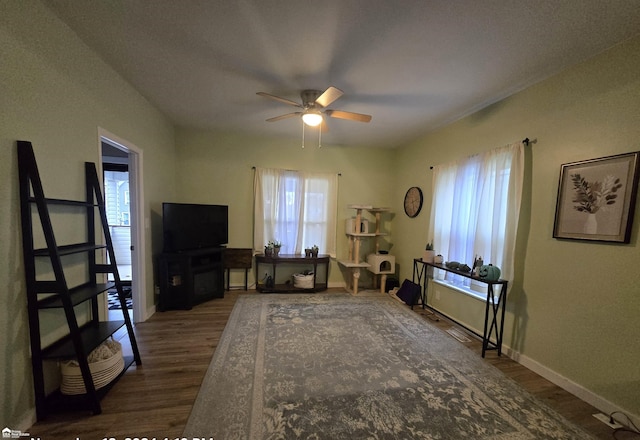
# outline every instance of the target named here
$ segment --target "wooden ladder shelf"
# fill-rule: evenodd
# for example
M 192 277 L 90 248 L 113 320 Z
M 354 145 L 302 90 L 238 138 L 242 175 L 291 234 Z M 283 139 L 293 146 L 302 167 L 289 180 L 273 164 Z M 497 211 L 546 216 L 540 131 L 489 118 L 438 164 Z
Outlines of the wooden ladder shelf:
M 26 286 L 36 410 L 38 420 L 42 419 L 51 409 L 89 409 L 95 414 L 101 413 L 100 400 L 117 379 L 99 389 L 95 388 L 87 356 L 122 326 L 126 325 L 133 356 L 125 356 L 125 366 L 119 377 L 134 363 L 142 365 L 131 321 L 126 305 L 125 293 L 118 271 L 104 203 L 95 164 L 85 161 L 86 201 L 80 201 L 45 198 L 32 145 L 29 141 L 17 141 L 23 251 Z M 72 396 L 62 394 L 59 389 L 46 395 L 44 362 L 51 359 L 74 359 L 78 362 L 86 393 Z M 50 214 L 51 205 L 60 205 L 69 209 L 77 209 L 86 219 L 87 236 L 84 242 L 58 246 Z M 57 309 L 63 313 L 68 326 L 68 334 L 52 343 L 43 343 L 40 314 L 43 309 Z M 123 321 L 100 322 L 98 318 L 98 296 L 115 287 L 123 313 Z M 70 287 L 65 275 L 64 257 L 69 255 L 81 255 L 88 268 L 87 279 L 79 285 Z M 34 248 L 34 225 L 40 224 L 46 247 Z M 40 280 L 39 269 L 43 262 L 50 265 L 48 277 L 54 280 Z M 76 307 L 84 303 L 88 304 L 88 318 L 78 319 Z M 98 274 L 112 274 L 113 282 L 98 283 Z M 95 213 L 97 207 L 101 227 L 96 228 Z M 104 244 L 95 240 L 99 232 L 95 230 L 100 228 Z M 108 256 L 108 263 L 99 262 L 105 250 Z

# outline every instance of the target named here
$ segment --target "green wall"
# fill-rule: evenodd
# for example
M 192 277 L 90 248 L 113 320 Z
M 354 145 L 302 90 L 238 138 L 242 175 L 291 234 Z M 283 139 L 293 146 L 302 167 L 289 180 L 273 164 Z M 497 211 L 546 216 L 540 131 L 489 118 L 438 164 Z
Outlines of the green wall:
M 338 211 L 338 238 L 337 259 L 347 259 L 348 253 L 344 224 L 346 219 L 355 215 L 355 211 L 347 208 L 348 204 L 367 204 L 377 206 L 391 206 L 393 192 L 392 183 L 396 151 L 387 149 L 347 148 L 324 145 L 320 148 L 307 145 L 303 150 L 298 141 L 279 139 L 267 139 L 239 133 L 197 131 L 192 129 L 178 129 L 176 134 L 177 168 L 177 200 L 184 202 L 224 204 L 229 205 L 230 227 L 229 247 L 253 247 L 253 166 L 261 167 L 319 171 L 340 173 Z M 338 262 L 331 260 L 329 285 L 343 285 L 345 279 Z M 232 274 L 232 285 L 243 284 L 243 273 Z M 369 273 L 363 273 L 361 280 L 364 285 L 371 282 Z M 371 249 L 372 243 L 365 243 L 362 254 L 366 256 L 366 250 Z M 391 228 L 388 215 L 385 225 L 389 233 Z M 255 274 L 251 272 L 249 284 L 255 282 Z
M 426 192 L 425 209 L 415 220 L 400 215 L 394 226 L 402 278 L 411 276 L 411 258 L 422 256 L 422 246 L 427 240 L 432 185 L 429 167 L 529 137 L 538 141 L 527 149 L 525 183 L 517 249 L 517 275 L 508 300 L 505 343 L 520 362 L 602 406 L 613 404 L 637 416 L 640 412 L 640 347 L 638 316 L 640 309 L 640 254 L 638 247 L 639 203 L 636 209 L 631 244 L 621 245 L 552 239 L 560 164 L 640 150 L 640 38 L 636 38 L 474 114 L 414 141 L 400 150 L 397 159 L 394 209 L 400 213 L 402 196 L 409 186 L 418 185 Z M 445 313 L 460 319 L 473 328 L 482 330 L 483 302 L 438 285 L 441 294 L 439 302 L 431 296 L 430 303 Z
M 46 196 L 84 200 L 84 161 L 99 162 L 98 126 L 134 144 L 143 152 L 145 204 L 143 208 L 147 218 L 163 199 L 174 193 L 174 127 L 138 93 L 90 50 L 40 2 L 25 0 L 4 2 L 0 16 L 0 200 L 0 426 L 27 431 L 34 417 L 34 407 L 24 275 L 22 260 L 19 208 L 16 140 L 27 140 L 33 143 Z M 145 231 L 147 252 L 146 275 L 147 289 L 152 292 L 153 280 L 152 259 L 154 239 L 150 228 Z M 148 292 L 146 308 L 153 307 L 153 295 Z M 46 327 L 56 326 L 48 317 L 44 317 Z

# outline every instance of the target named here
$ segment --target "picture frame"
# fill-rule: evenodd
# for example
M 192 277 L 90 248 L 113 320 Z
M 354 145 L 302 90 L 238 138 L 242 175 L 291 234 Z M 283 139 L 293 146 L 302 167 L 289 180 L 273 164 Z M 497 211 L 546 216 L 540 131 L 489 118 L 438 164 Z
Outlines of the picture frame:
M 553 238 L 620 243 L 630 243 L 638 186 L 640 151 L 569 163 L 561 165 L 553 233 Z

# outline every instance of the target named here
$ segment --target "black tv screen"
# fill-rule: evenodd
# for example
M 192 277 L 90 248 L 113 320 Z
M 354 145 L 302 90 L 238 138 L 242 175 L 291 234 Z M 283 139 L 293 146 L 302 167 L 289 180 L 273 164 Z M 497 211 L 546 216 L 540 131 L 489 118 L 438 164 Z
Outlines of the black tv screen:
M 175 252 L 221 246 L 228 243 L 228 205 L 213 205 L 170 203 L 164 202 L 163 207 L 163 226 L 164 252 Z

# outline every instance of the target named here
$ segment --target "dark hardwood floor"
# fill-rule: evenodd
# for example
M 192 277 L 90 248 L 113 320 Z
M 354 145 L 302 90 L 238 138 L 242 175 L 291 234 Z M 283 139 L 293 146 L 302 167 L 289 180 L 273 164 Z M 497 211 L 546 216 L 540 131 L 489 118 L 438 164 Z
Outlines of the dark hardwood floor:
M 176 438 L 181 436 L 201 383 L 238 295 L 256 294 L 254 290 L 225 292 L 225 297 L 201 304 L 188 311 L 169 311 L 156 313 L 146 322 L 136 325 L 135 330 L 143 365 L 138 367 L 132 366 L 101 402 L 103 414 L 95 415 L 79 412 L 50 414 L 46 420 L 36 423 L 29 431 L 30 437 L 39 437 L 43 440 L 85 440 L 109 438 L 120 440 L 127 438 Z M 513 361 L 506 356 L 498 357 L 495 351 L 487 352 L 485 361 L 495 366 L 527 390 L 566 417 L 600 439 L 613 439 L 613 430 L 591 416 L 598 410 Z M 436 326 L 444 331 L 453 325 L 446 320 L 431 321 L 421 309 L 416 308 L 415 312 L 423 317 L 426 323 Z M 481 346 L 479 339 L 472 337 L 465 345 L 480 356 Z M 626 437 L 622 434 L 616 438 L 622 439 L 638 437 Z

